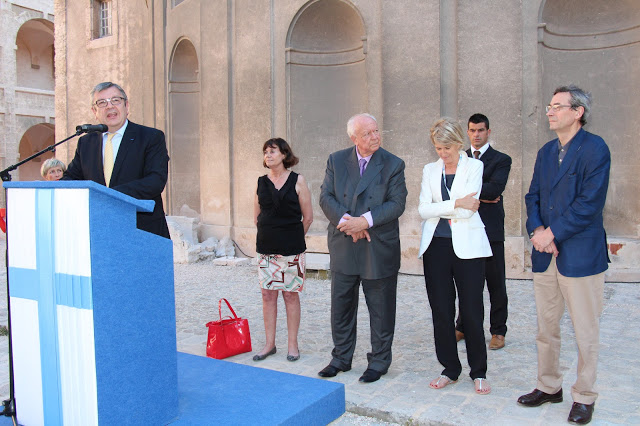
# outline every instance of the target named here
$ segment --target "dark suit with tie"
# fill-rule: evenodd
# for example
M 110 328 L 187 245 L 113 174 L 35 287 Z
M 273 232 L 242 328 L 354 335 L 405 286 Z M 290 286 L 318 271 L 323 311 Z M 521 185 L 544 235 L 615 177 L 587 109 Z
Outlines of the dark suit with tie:
M 320 206 L 330 222 L 328 226 L 328 243 L 331 260 L 330 267 L 332 275 L 331 306 L 332 333 L 334 344 L 331 365 L 343 369 L 350 369 L 356 342 L 356 320 L 359 296 L 359 286 L 362 285 L 370 315 L 370 323 L 372 350 L 368 355 L 368 368 L 386 373 L 391 363 L 391 349 L 395 326 L 397 276 L 400 266 L 399 218 L 404 211 L 407 193 L 404 172 L 405 164 L 401 159 L 381 148 L 375 150 L 361 178 L 356 150 L 356 146 L 330 154 L 320 196 Z M 368 231 L 372 240 L 361 239 L 354 243 L 351 237 L 336 228 L 345 213 L 357 217 L 368 211 L 372 214 L 373 225 Z
M 507 329 L 506 323 L 508 314 L 508 301 L 506 287 L 506 282 L 504 248 L 505 235 L 504 230 L 504 211 L 502 195 L 506 187 L 512 163 L 511 157 L 490 147 L 479 158 L 484 165 L 482 181 L 482 189 L 480 195 L 480 200 L 494 200 L 500 196 L 499 203 L 487 203 L 481 202 L 478 211 L 485 226 L 485 230 L 490 243 L 493 255 L 486 258 L 485 277 L 490 297 L 490 334 L 505 336 Z M 464 327 L 460 314 L 455 328 L 464 333 Z M 472 150 L 468 148 L 467 153 L 469 157 L 473 157 Z
M 136 124 L 129 121 L 121 141 L 115 160 L 109 187 L 137 199 L 151 200 L 155 201 L 154 211 L 150 213 L 137 213 L 137 228 L 165 237 L 169 239 L 169 233 L 165 217 L 161 195 L 167 182 L 169 157 L 167 151 L 164 133 L 156 129 Z M 75 155 L 65 172 L 64 179 L 77 180 L 91 180 L 100 184 L 105 185 L 103 162 L 103 138 L 102 133 L 92 132 L 79 139 Z

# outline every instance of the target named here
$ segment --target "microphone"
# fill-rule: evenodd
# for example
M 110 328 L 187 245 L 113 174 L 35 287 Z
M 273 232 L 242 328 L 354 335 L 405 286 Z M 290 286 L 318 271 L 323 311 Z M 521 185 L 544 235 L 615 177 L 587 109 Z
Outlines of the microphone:
M 95 125 L 89 124 L 84 124 L 76 127 L 76 132 L 79 134 L 83 133 L 96 132 L 107 132 L 108 130 L 108 126 L 104 124 L 99 124 Z

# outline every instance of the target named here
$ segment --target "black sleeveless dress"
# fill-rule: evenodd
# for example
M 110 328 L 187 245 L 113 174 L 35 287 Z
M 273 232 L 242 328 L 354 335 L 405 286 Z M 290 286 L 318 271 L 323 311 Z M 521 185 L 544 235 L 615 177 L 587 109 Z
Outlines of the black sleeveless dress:
M 256 251 L 261 254 L 267 254 L 289 256 L 303 253 L 306 249 L 301 209 L 295 187 L 298 177 L 297 173 L 291 172 L 282 188 L 278 191 L 266 174 L 258 179 L 257 193 L 260 210 L 257 221 Z

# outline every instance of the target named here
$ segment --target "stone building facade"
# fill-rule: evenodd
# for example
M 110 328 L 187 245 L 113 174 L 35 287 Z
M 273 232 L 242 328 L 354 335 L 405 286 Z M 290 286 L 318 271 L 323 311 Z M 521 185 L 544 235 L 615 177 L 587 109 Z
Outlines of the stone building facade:
M 308 237 L 309 252 L 326 253 L 326 220 L 317 203 L 328 153 L 352 145 L 346 134 L 347 117 L 365 110 L 378 117 L 385 147 L 405 160 L 408 191 L 407 209 L 401 220 L 402 272 L 421 273 L 421 263 L 417 258 L 421 222 L 417 212 L 422 166 L 438 158 L 428 139 L 428 130 L 435 119 L 446 114 L 465 124 L 470 115 L 479 111 L 490 117 L 494 146 L 513 157 L 513 168 L 505 195 L 508 277 L 530 277 L 528 238 L 524 229 L 526 214 L 523 200 L 529 185 L 538 148 L 555 136 L 548 128 L 544 110 L 556 86 L 574 82 L 594 93 L 593 118 L 586 129 L 603 136 L 611 148 L 613 164 L 605 217 L 613 261 L 608 280 L 640 280 L 640 198 L 636 196 L 640 123 L 635 119 L 640 111 L 640 73 L 640 6 L 636 1 L 562 0 L 100 0 L 85 2 L 55 0 L 56 32 L 56 132 L 61 135 L 71 134 L 76 125 L 92 121 L 88 94 L 94 83 L 109 80 L 123 84 L 131 100 L 131 120 L 165 130 L 171 157 L 169 182 L 165 193 L 168 214 L 177 214 L 184 205 L 199 213 L 202 221 L 201 238 L 230 236 L 246 254 L 254 254 L 253 202 L 257 177 L 263 174 L 261 144 L 275 135 L 287 139 L 301 160 L 295 170 L 306 176 L 312 192 L 315 219 Z M 100 26 L 98 10 L 109 9 L 109 31 L 103 36 L 96 29 Z M 58 152 L 67 162 L 73 156 L 74 142 Z
M 55 138 L 54 67 L 54 27 L 53 0 L 28 0 L 8 1 L 2 0 L 0 4 L 0 130 L 0 167 L 4 169 L 52 144 Z M 43 157 L 25 164 L 12 173 L 13 180 L 30 180 L 41 179 L 40 166 L 44 158 L 52 157 L 54 153 L 47 153 Z

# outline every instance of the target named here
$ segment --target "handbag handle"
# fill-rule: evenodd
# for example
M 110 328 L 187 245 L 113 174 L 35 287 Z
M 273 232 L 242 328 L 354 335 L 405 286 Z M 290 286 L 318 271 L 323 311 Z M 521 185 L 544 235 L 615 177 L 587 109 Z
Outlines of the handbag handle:
M 226 298 L 223 298 L 219 300 L 219 312 L 220 320 L 222 320 L 221 310 L 222 302 L 223 301 L 224 301 L 233 315 L 235 320 L 236 319 L 238 318 L 235 312 L 229 303 Z

